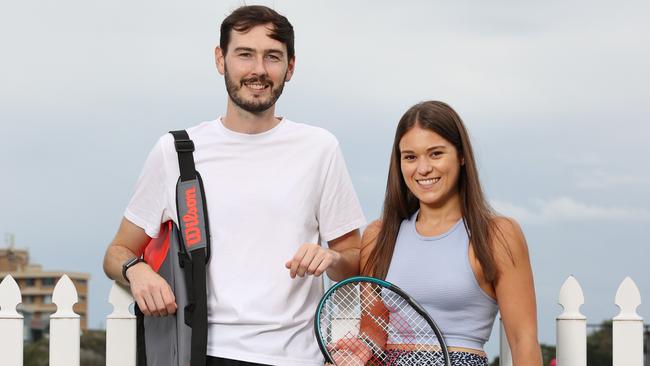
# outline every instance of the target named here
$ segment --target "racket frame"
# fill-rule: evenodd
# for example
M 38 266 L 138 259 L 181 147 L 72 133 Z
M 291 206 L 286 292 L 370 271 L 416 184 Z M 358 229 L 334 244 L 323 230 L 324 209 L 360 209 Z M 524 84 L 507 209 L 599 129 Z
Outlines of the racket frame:
M 314 329 L 318 345 L 327 362 L 335 365 L 334 361 L 326 347 L 322 338 L 320 319 L 323 308 L 326 302 L 337 289 L 342 287 L 351 283 L 371 283 L 388 289 L 394 292 L 400 296 L 420 315 L 424 318 L 426 322 L 430 325 L 440 344 L 441 351 L 443 355 L 446 365 L 451 365 L 449 353 L 441 331 L 437 325 L 423 307 L 403 290 L 390 282 L 372 277 L 362 276 L 357 276 L 348 278 L 337 283 L 328 289 L 322 297 L 318 305 L 314 320 Z

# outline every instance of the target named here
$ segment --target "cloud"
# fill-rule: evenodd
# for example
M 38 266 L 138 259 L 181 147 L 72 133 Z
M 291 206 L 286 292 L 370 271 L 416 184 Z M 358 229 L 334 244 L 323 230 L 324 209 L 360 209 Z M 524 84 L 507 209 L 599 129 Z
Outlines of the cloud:
M 606 171 L 602 169 L 597 169 L 589 171 L 580 171 L 575 174 L 575 181 L 576 187 L 583 189 L 591 189 L 598 190 L 621 187 L 646 187 L 650 182 L 650 177 L 637 174 L 629 174 L 614 172 L 612 170 Z
M 569 197 L 558 197 L 547 200 L 539 199 L 534 199 L 527 205 L 523 205 L 506 201 L 496 200 L 491 201 L 494 208 L 499 212 L 503 214 L 528 223 L 539 224 L 551 223 L 561 221 L 594 221 L 613 220 L 650 221 L 650 210 L 639 208 L 607 206 L 601 206 L 581 202 Z

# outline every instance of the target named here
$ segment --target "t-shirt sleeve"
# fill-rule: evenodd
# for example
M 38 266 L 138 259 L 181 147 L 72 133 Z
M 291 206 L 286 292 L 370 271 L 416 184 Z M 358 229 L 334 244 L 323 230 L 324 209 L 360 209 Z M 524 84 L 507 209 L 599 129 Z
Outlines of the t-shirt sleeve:
M 169 214 L 167 206 L 168 198 L 167 200 L 168 193 L 166 189 L 167 173 L 163 145 L 164 138 L 161 138 L 152 149 L 145 162 L 141 173 L 137 181 L 134 192 L 124 214 L 126 219 L 145 230 L 146 234 L 153 238 L 157 237 L 162 223 L 169 220 Z
M 335 239 L 351 231 L 364 226 L 366 222 L 360 203 L 356 194 L 346 167 L 346 165 L 341 151 L 338 142 L 332 155 L 326 173 L 318 213 L 319 227 L 321 238 L 327 241 Z

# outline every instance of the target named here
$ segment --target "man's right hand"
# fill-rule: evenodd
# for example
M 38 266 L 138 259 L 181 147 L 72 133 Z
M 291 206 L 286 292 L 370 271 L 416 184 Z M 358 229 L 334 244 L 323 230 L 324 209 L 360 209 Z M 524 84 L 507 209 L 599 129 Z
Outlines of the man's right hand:
M 104 270 L 108 277 L 125 285 L 130 286 L 132 295 L 142 312 L 148 316 L 165 316 L 175 313 L 177 308 L 172 290 L 165 280 L 147 264 L 143 262 L 138 263 L 130 267 L 126 272 L 129 282 L 124 278 L 122 272 L 123 264 L 130 258 L 140 256 L 151 239 L 142 228 L 123 218 L 115 237 L 107 249 L 104 259 Z
M 168 283 L 146 263 L 140 262 L 128 269 L 126 275 L 130 283 L 131 292 L 142 313 L 147 316 L 156 316 L 161 317 L 176 313 L 177 306 L 173 292 Z

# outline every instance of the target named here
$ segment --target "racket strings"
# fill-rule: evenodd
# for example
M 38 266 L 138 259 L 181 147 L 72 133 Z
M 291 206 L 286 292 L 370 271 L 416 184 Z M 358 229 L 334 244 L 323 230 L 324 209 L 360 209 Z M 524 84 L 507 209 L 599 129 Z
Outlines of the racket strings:
M 417 313 L 405 299 L 393 292 L 368 283 L 351 283 L 337 289 L 330 297 L 323 308 L 320 319 L 322 336 L 337 365 L 348 366 L 376 365 L 377 366 L 444 365 L 444 357 L 438 346 L 438 340 L 430 325 L 421 315 Z M 376 333 L 382 334 L 379 338 Z
M 403 344 L 428 345 L 437 345 L 438 341 L 428 322 L 420 314 L 415 311 L 405 299 L 392 292 L 383 296 L 383 302 L 390 312 L 390 323 L 388 329 L 389 339 L 389 343 Z

